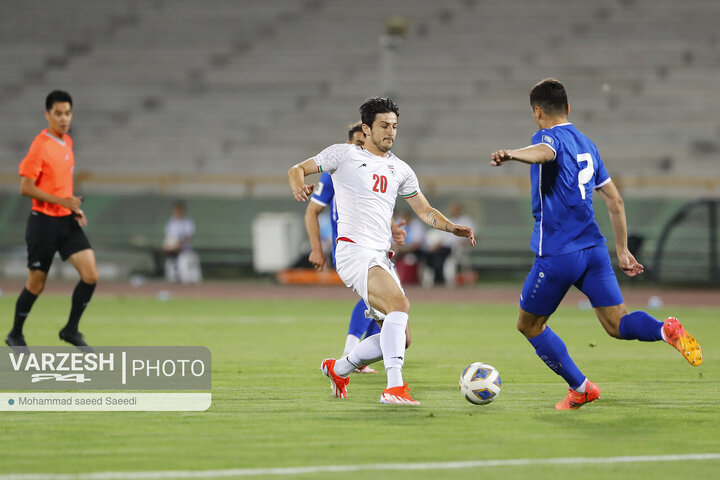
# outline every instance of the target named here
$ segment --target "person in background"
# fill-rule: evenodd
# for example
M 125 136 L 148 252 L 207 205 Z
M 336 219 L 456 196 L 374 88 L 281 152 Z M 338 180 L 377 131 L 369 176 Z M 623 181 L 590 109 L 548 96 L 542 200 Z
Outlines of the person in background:
M 410 210 L 401 210 L 397 224 L 403 224 L 407 234 L 403 245 L 397 246 L 397 253 L 394 258 L 397 269 L 398 275 L 403 284 L 414 284 L 418 283 L 422 274 L 422 266 L 425 256 L 425 251 L 424 251 L 427 227 L 420 219 L 413 215 Z
M 422 282 L 427 286 L 438 285 L 454 285 L 458 266 L 462 261 L 467 249 L 467 243 L 456 237 L 443 232 L 435 231 L 430 231 L 426 240 L 426 250 L 425 261 L 432 273 L 431 280 Z M 461 205 L 454 201 L 448 208 L 448 218 L 453 222 L 475 228 L 474 223 L 470 217 L 463 213 Z
M 187 215 L 186 204 L 182 201 L 178 201 L 173 205 L 172 216 L 164 228 L 163 252 L 165 259 L 165 275 L 167 280 L 171 282 L 190 283 L 199 283 L 203 280 L 199 258 L 192 246 L 192 238 L 195 232 L 195 224 Z

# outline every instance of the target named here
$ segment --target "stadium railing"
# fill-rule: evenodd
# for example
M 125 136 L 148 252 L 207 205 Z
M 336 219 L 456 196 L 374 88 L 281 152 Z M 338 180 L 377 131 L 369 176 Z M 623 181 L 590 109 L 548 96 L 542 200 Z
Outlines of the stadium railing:
M 190 185 L 196 187 L 192 190 L 212 194 L 217 186 L 241 186 L 245 188 L 245 195 L 252 195 L 257 192 L 261 193 L 267 187 L 287 186 L 287 177 L 283 174 L 185 174 L 169 173 L 147 174 L 101 174 L 84 171 L 78 171 L 75 176 L 76 189 L 81 190 L 84 186 L 93 187 L 112 186 L 116 192 L 126 186 L 128 190 L 138 187 L 145 187 L 145 191 L 165 194 L 174 188 L 182 191 L 182 187 Z M 635 197 L 639 194 L 646 195 L 655 191 L 666 195 L 687 197 L 688 190 L 694 192 L 694 196 L 720 194 L 720 176 L 687 176 L 665 175 L 652 176 L 640 175 L 616 176 L 612 178 L 621 191 L 633 189 L 630 193 Z M 528 175 L 426 175 L 418 174 L 420 182 L 424 190 L 486 187 L 510 189 L 524 193 L 528 191 L 530 185 Z M 0 173 L 0 188 L 16 187 L 18 180 L 17 174 Z
M 180 175 L 113 175 L 77 172 L 76 189 L 86 197 L 85 209 L 90 221 L 88 233 L 95 248 L 103 250 L 106 260 L 114 255 L 144 259 L 136 263 L 149 274 L 161 270 L 160 250 L 163 228 L 168 219 L 173 200 L 183 198 L 188 200 L 189 212 L 198 227 L 194 243 L 205 268 L 225 276 L 252 273 L 252 240 L 249 227 L 255 215 L 265 211 L 303 213 L 304 205 L 293 201 L 288 192 L 285 175 Z M 532 219 L 530 215 L 529 180 L 526 175 L 478 176 L 421 176 L 420 181 L 424 192 L 435 206 L 442 210 L 452 201 L 463 200 L 463 210 L 476 221 L 479 244 L 468 252 L 469 265 L 482 277 L 504 274 L 519 275 L 533 262 L 528 246 Z M 663 226 L 688 199 L 715 196 L 720 192 L 720 177 L 639 177 L 625 176 L 613 178 L 625 194 L 630 233 L 639 243 L 638 257 L 651 273 Z M 708 226 L 699 220 L 682 226 L 662 248 L 665 258 L 662 280 L 670 279 L 707 281 L 707 275 L 698 276 L 696 272 L 707 272 Z M 0 173 L 0 215 L 0 246 L 5 256 L 17 256 L 23 245 L 24 224 L 28 214 L 29 202 L 17 193 L 17 175 Z M 612 235 L 606 211 L 599 200 L 596 217 L 606 235 Z M 403 202 L 398 202 L 398 208 L 407 208 Z M 122 265 L 129 268 L 130 260 Z

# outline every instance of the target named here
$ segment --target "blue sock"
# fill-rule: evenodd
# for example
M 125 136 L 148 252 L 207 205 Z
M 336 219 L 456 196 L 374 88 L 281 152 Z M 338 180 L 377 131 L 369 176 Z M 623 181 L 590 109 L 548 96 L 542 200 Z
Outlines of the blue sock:
M 348 330 L 348 334 L 361 338 L 368 328 L 370 323 L 376 324 L 373 319 L 364 317 L 367 307 L 363 299 L 360 299 L 358 303 L 355 306 L 352 312 Z
M 563 377 L 570 387 L 574 389 L 580 387 L 586 378 L 572 360 L 562 339 L 553 332 L 550 328 L 546 326 L 543 332 L 539 335 L 528 340 L 535 348 L 536 353 L 554 372 Z
M 635 311 L 622 317 L 619 324 L 619 332 L 622 339 L 631 340 L 637 340 L 650 342 L 662 340 L 662 336 L 661 331 L 663 323 L 645 312 L 641 311 Z

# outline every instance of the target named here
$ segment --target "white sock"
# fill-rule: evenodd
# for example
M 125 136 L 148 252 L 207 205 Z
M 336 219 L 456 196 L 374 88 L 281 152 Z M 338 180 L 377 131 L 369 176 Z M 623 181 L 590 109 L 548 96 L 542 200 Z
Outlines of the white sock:
M 388 378 L 387 388 L 391 388 L 395 387 L 402 386 L 404 382 L 403 381 L 402 372 L 401 368 L 392 367 L 386 369 L 387 378 Z
M 347 356 L 337 359 L 333 369 L 336 374 L 342 377 L 347 377 L 356 367 L 348 361 Z
M 382 351 L 380 347 L 380 334 L 375 334 L 358 343 L 354 349 L 349 354 L 344 356 L 336 361 L 334 368 L 335 373 L 340 376 L 345 377 L 349 375 L 354 370 L 360 366 L 369 364 L 377 361 L 382 358 Z
M 357 365 L 367 365 L 375 362 L 383 358 L 382 350 L 380 346 L 380 333 L 368 337 L 358 344 L 347 356 L 350 363 Z
M 356 337 L 355 335 L 349 334 L 348 335 L 346 339 L 345 347 L 342 356 L 344 357 L 348 355 L 359 343 L 360 342 L 360 338 Z
M 406 338 L 406 330 L 408 319 L 408 314 L 403 312 L 396 311 L 387 314 L 380 333 L 380 342 L 385 368 L 388 378 L 387 388 L 399 387 L 403 385 L 402 372 L 402 367 L 404 363 Z
M 574 389 L 576 392 L 581 393 L 585 393 L 588 381 L 588 380 L 586 377 L 585 379 L 581 385 L 578 388 Z

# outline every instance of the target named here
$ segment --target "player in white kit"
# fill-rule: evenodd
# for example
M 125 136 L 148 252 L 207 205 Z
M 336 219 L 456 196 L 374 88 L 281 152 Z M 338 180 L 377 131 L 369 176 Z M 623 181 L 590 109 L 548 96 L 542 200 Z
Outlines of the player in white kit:
M 431 206 L 420 190 L 416 175 L 408 165 L 390 152 L 396 136 L 398 121 L 398 107 L 391 99 L 374 97 L 369 99 L 360 107 L 362 127 L 367 139 L 364 147 L 347 144 L 332 145 L 313 157 L 290 168 L 288 174 L 290 187 L 296 200 L 305 202 L 312 193 L 314 186 L 305 184 L 305 176 L 326 171 L 331 173 L 334 182 L 338 217 L 337 272 L 345 284 L 361 296 L 370 307 L 367 313 L 383 323 L 381 333 L 365 338 L 345 358 L 323 360 L 321 367 L 323 373 L 330 378 L 333 396 L 347 398 L 348 375 L 356 368 L 383 359 L 388 379 L 387 387 L 379 399 L 382 404 L 416 405 L 420 403 L 411 398 L 408 387 L 402 376 L 405 351 L 410 339 L 408 323 L 409 303 L 390 258 L 391 224 L 396 199 L 398 195 L 406 199 L 415 213 L 431 227 L 468 239 L 475 246 L 474 232 L 469 227 L 452 223 L 440 212 Z

